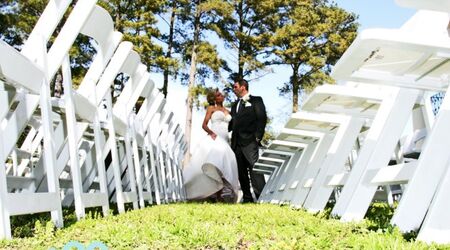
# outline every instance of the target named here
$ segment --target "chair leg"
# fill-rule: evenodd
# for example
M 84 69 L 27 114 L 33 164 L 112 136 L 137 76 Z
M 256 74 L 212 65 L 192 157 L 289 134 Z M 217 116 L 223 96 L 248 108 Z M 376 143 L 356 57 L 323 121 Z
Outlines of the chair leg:
M 7 203 L 8 205 L 7 198 L 8 193 L 7 188 L 6 175 L 5 170 L 6 172 L 6 167 L 4 161 L 2 160 L 0 162 L 0 239 L 11 239 L 12 235 L 11 236 L 10 217 L 8 212 Z M 0 140 L 0 159 L 4 159 L 3 158 L 3 144 Z
M 333 215 L 341 216 L 341 220 L 345 221 L 358 220 L 362 220 L 377 189 L 377 185 L 370 185 L 367 181 L 365 177 L 368 170 L 377 169 L 387 165 L 404 128 L 409 118 L 420 90 L 395 88 L 389 96 L 384 99 L 373 121 L 357 160 L 351 171 L 342 191 L 341 196 L 332 210 Z

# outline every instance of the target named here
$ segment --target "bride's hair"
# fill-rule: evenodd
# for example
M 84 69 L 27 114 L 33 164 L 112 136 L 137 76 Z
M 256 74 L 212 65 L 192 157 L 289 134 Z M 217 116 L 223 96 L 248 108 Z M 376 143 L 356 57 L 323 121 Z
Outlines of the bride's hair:
M 206 97 L 208 105 L 210 106 L 214 106 L 215 104 L 215 94 L 217 93 L 218 89 L 216 88 L 214 89 L 210 89 L 208 92 Z

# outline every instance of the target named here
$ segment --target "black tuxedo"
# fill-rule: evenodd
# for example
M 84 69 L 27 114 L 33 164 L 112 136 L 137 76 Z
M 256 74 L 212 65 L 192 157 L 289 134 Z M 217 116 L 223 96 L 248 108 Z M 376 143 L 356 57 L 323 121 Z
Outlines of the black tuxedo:
M 233 103 L 231 110 L 232 119 L 229 124 L 229 130 L 232 131 L 231 146 L 236 155 L 238 166 L 239 179 L 243 195 L 244 202 L 254 201 L 253 200 L 250 189 L 250 184 L 249 173 L 251 178 L 251 182 L 256 198 L 258 199 L 265 184 L 264 176 L 253 172 L 253 166 L 258 159 L 259 153 L 258 155 L 260 141 L 263 137 L 267 120 L 267 117 L 265 107 L 262 98 L 258 96 L 251 96 L 247 102 L 241 102 L 238 107 L 239 100 Z
M 230 130 L 233 131 L 231 143 L 232 148 L 234 148 L 238 145 L 245 146 L 257 140 L 261 140 L 263 137 L 267 119 L 265 107 L 262 98 L 258 96 L 250 96 L 250 97 L 247 103 L 242 103 L 242 109 L 240 108 L 240 112 L 236 111 L 239 100 L 233 103 L 231 110 L 232 121 L 230 123 Z

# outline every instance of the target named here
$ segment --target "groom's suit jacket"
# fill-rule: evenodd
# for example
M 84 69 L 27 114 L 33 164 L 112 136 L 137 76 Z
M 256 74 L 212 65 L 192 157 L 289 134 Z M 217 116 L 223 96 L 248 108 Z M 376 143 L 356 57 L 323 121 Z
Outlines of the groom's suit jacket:
M 239 99 L 232 104 L 231 113 L 232 119 L 229 124 L 229 130 L 232 131 L 231 146 L 234 151 L 238 145 L 244 147 L 248 145 L 252 142 L 255 142 L 262 139 L 264 134 L 267 118 L 265 107 L 262 98 L 258 96 L 254 96 L 250 95 L 250 97 L 247 103 L 243 102 L 243 107 L 238 113 L 237 106 Z

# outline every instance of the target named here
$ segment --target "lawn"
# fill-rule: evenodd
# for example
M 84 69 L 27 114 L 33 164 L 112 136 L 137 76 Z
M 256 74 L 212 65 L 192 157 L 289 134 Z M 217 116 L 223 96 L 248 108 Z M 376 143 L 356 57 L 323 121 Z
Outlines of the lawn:
M 346 249 L 350 248 L 363 249 L 450 249 L 450 246 L 427 245 L 420 242 L 409 242 L 394 228 L 387 228 L 374 230 L 374 221 L 367 221 L 360 223 L 342 223 L 333 219 L 328 219 L 326 214 L 313 215 L 300 210 L 294 210 L 286 206 L 253 204 L 237 205 L 212 204 L 208 203 L 200 204 L 189 203 L 154 206 L 136 211 L 130 211 L 124 214 L 102 218 L 96 214 L 90 214 L 89 218 L 69 225 L 62 229 L 55 230 L 51 223 L 37 222 L 31 237 L 17 238 L 10 241 L 0 241 L 0 249 L 47 249 L 52 248 L 61 249 L 69 242 L 75 243 L 79 242 L 85 246 L 99 241 L 110 249 Z

